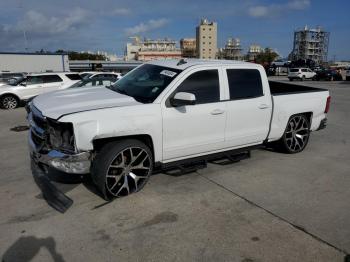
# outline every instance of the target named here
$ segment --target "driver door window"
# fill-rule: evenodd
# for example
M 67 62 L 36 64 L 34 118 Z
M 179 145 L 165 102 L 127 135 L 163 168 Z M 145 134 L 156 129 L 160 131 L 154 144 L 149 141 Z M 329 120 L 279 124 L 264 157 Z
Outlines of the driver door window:
M 28 78 L 27 76 L 26 82 L 25 82 L 27 86 L 31 85 L 42 84 L 43 82 L 43 78 L 40 76 L 29 76 Z
M 201 71 L 191 74 L 187 79 L 183 81 L 177 89 L 176 92 L 186 92 L 194 94 L 196 97 L 196 104 L 201 104 L 218 102 L 220 100 L 220 96 L 218 70 L 205 70 Z

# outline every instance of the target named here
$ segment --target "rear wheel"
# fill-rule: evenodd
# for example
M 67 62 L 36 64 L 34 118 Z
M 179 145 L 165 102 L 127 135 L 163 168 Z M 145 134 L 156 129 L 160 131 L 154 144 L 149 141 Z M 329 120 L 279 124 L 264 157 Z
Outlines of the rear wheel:
M 1 99 L 1 107 L 5 109 L 11 110 L 12 109 L 16 109 L 14 108 L 18 107 L 19 103 L 18 99 L 15 96 L 11 95 L 4 95 Z
M 296 115 L 292 116 L 289 120 L 285 131 L 282 137 L 278 142 L 281 150 L 287 153 L 297 153 L 303 151 L 308 143 L 310 134 L 310 123 L 305 115 L 299 114 L 301 115 Z
M 128 195 L 132 193 L 140 191 L 148 181 L 153 169 L 153 159 L 151 151 L 145 144 L 137 140 L 130 139 L 128 140 L 106 144 L 97 155 L 92 164 L 92 172 L 91 172 L 93 180 L 105 199 L 110 200 L 114 198 Z

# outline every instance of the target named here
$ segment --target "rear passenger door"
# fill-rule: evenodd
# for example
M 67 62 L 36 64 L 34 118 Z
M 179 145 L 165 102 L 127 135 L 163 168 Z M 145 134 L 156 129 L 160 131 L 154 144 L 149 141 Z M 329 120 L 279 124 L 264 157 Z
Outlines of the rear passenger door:
M 43 75 L 43 84 L 42 93 L 46 93 L 49 92 L 59 90 L 62 85 L 63 87 L 63 81 L 61 77 L 55 74 L 51 74 L 53 75 Z
M 272 107 L 271 102 L 271 96 L 264 94 L 263 82 L 261 78 L 261 72 L 257 69 L 242 69 L 226 68 L 227 83 L 229 88 L 229 98 L 227 102 L 227 117 L 225 133 L 225 143 L 231 147 L 261 143 L 266 137 L 268 133 Z M 267 85 L 267 77 L 266 82 Z

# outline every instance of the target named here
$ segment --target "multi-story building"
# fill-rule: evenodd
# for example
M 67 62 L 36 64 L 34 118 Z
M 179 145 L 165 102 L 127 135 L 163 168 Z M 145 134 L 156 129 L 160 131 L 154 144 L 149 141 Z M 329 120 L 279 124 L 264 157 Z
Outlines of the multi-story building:
M 140 46 L 141 41 L 139 37 L 129 37 L 134 41 L 132 43 L 128 43 L 126 44 L 125 55 L 125 60 L 128 61 L 132 60 L 136 60 L 137 56 L 137 54 L 140 50 L 141 48 L 141 44 Z
M 325 31 L 318 27 L 314 29 L 310 29 L 306 26 L 302 29 L 294 32 L 294 39 L 293 50 L 291 54 L 291 58 L 293 61 L 300 60 L 311 60 L 318 64 L 322 63 L 327 61 L 329 38 L 330 33 Z
M 139 37 L 134 37 L 134 43 L 128 43 L 126 47 L 126 51 L 125 58 L 127 60 L 133 60 L 148 61 L 158 59 L 178 59 L 182 57 L 181 52 L 176 46 L 176 42 L 167 38 L 154 40 L 148 39 L 144 39 L 142 42 Z
M 196 56 L 196 39 L 194 38 L 184 38 L 180 40 L 180 48 L 182 55 L 182 57 L 189 58 L 195 58 Z
M 202 19 L 200 25 L 196 27 L 196 41 L 197 57 L 203 59 L 215 59 L 217 56 L 217 23 L 215 22 L 210 22 L 206 19 Z
M 220 55 L 218 55 L 220 59 L 235 60 L 243 60 L 243 56 L 241 52 L 242 50 L 240 39 L 236 38 L 228 38 L 228 39 L 224 48 L 220 49 L 219 54 Z
M 263 49 L 260 45 L 254 44 L 249 46 L 248 55 L 248 61 L 254 61 L 256 59 L 257 55 L 261 53 L 262 51 L 263 53 Z

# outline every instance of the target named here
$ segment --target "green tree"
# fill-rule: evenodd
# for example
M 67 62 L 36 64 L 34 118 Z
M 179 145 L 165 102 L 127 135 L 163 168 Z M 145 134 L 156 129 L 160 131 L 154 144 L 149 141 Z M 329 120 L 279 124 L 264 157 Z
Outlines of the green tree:
M 256 59 L 256 63 L 258 63 L 264 65 L 271 65 L 271 64 L 278 56 L 278 54 L 269 48 L 265 48 L 265 50 L 259 54 L 257 55 Z
M 94 54 L 83 52 L 67 51 L 60 49 L 55 52 L 55 53 L 60 54 L 67 53 L 69 57 L 70 60 L 101 60 L 106 61 L 107 59 L 104 55 Z

